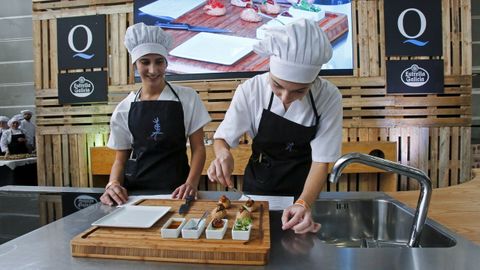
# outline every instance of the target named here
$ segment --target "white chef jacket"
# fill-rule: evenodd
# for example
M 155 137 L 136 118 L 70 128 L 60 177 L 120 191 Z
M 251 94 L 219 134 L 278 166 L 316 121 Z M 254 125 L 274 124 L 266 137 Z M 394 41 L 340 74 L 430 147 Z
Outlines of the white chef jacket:
M 251 78 L 240 85 L 239 85 L 235 92 L 234 96 L 224 119 L 214 134 L 215 139 L 223 139 L 228 143 L 230 147 L 237 147 L 240 137 L 246 132 L 253 138 L 257 135 L 263 109 L 267 109 L 272 91 L 269 81 L 269 72 Z M 314 82 L 311 88 L 312 95 L 320 118 L 315 137 L 310 143 L 312 150 L 312 160 L 315 162 L 334 162 L 340 157 L 341 151 L 343 110 L 342 107 L 342 97 L 337 87 L 325 79 L 318 77 Z M 315 125 L 315 115 L 313 111 L 309 95 L 307 94 L 301 99 L 293 102 L 285 112 L 281 99 L 274 95 L 271 111 L 276 114 L 296 123 L 309 127 Z
M 195 90 L 191 88 L 170 84 L 174 89 L 180 100 L 182 105 L 184 116 L 185 136 L 187 137 L 210 122 L 211 119 L 206 109 Z M 127 150 L 132 148 L 133 141 L 133 137 L 128 127 L 128 116 L 131 104 L 134 100 L 137 92 L 131 92 L 127 97 L 118 104 L 111 117 L 110 126 L 111 131 L 107 146 L 112 149 L 117 150 Z M 158 100 L 168 100 L 179 101 L 168 85 L 166 86 L 159 96 Z M 171 119 L 174 121 L 177 119 Z
M 20 128 L 25 131 L 24 132 L 27 140 L 27 144 L 33 146 L 35 143 L 34 139 L 35 137 L 35 132 L 36 126 L 32 123 L 31 122 L 24 119 L 20 123 L 19 129 Z
M 24 134 L 24 131 L 20 129 L 18 129 L 14 130 L 10 128 L 11 129 L 5 130 L 3 131 L 0 140 L 0 144 L 1 152 L 7 152 L 8 150 L 8 146 L 11 142 L 12 138 L 12 135 Z

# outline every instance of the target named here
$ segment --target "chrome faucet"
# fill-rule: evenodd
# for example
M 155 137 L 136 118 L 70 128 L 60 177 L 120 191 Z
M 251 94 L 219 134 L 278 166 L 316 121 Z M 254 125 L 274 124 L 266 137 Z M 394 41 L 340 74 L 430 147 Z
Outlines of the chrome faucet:
M 415 179 L 420 183 L 420 195 L 411 230 L 410 237 L 407 244 L 408 247 L 418 247 L 420 236 L 425 223 L 432 191 L 431 181 L 425 173 L 418 169 L 376 157 L 365 154 L 357 153 L 349 153 L 338 159 L 333 166 L 329 180 L 332 183 L 337 183 L 343 169 L 350 163 L 361 163 L 366 165 L 402 175 Z

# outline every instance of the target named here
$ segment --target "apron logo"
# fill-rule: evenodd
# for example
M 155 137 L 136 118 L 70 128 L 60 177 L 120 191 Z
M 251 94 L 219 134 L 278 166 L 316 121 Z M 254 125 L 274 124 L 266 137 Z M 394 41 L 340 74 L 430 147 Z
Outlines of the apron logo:
M 160 124 L 159 119 L 157 116 L 153 121 L 154 125 L 154 130 L 150 136 L 151 139 L 152 137 L 154 141 L 157 141 L 157 136 L 163 134 L 163 132 L 161 132 L 161 128 Z
M 293 151 L 294 143 L 292 142 L 290 142 L 286 144 L 285 150 L 289 151 L 287 152 L 291 152 Z

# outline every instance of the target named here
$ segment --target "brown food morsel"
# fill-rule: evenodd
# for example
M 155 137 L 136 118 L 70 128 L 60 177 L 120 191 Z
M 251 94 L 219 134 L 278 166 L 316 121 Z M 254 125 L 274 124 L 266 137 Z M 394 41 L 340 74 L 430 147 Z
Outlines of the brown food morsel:
M 243 207 L 239 209 L 239 212 L 237 212 L 237 219 L 244 218 L 249 218 L 251 217 L 250 212 L 245 208 Z
M 212 210 L 211 214 L 212 218 L 217 218 L 221 219 L 225 217 L 227 214 L 227 213 L 223 204 L 217 204 L 217 206 Z
M 254 210 L 256 209 L 254 200 L 250 199 L 246 201 L 243 207 L 249 211 L 250 212 L 256 211 Z
M 212 227 L 215 228 L 222 228 L 224 224 L 224 221 L 221 219 L 216 218 L 214 219 L 213 219 L 212 223 Z
M 231 205 L 231 202 L 227 196 L 223 195 L 219 198 L 218 204 L 222 204 L 227 210 Z

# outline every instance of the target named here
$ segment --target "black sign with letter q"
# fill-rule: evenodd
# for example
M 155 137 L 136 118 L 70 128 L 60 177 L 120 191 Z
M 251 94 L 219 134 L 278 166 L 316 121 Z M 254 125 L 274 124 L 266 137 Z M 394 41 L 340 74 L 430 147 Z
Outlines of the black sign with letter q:
M 58 66 L 59 69 L 66 69 L 106 67 L 106 15 L 95 15 L 93 16 L 88 16 L 64 18 L 57 19 L 57 38 Z
M 385 0 L 384 7 L 386 55 L 389 56 L 442 56 L 442 19 L 441 0 L 430 0 L 426 1 L 412 0 Z

